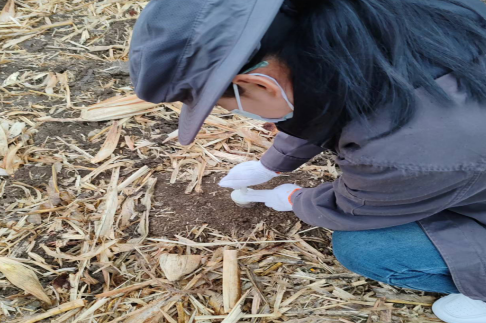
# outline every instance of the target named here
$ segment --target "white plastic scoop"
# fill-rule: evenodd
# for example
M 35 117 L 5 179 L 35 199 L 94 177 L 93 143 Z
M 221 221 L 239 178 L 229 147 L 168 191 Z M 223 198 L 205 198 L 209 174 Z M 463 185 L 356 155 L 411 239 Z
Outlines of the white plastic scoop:
M 240 189 L 235 190 L 231 193 L 231 197 L 234 202 L 239 206 L 243 208 L 251 208 L 256 205 L 255 204 L 254 202 L 246 202 L 245 196 L 249 189 L 245 187 Z

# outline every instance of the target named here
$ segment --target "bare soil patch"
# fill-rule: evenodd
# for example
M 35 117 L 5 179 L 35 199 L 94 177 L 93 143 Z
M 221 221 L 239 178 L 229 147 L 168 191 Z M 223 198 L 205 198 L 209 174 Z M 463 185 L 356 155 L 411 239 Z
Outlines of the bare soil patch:
M 223 175 L 212 175 L 204 178 L 203 183 L 204 193 L 184 194 L 187 183 L 180 183 L 170 184 L 168 176 L 158 176 L 158 183 L 155 189 L 155 199 L 156 205 L 151 212 L 151 236 L 168 236 L 189 231 L 194 228 L 206 224 L 211 228 L 215 229 L 226 235 L 238 234 L 243 235 L 254 228 L 258 223 L 263 222 L 276 231 L 284 232 L 300 220 L 291 212 L 278 212 L 268 208 L 261 203 L 252 208 L 242 208 L 236 205 L 230 198 L 230 190 L 217 186 Z M 281 184 L 292 183 L 306 187 L 311 187 L 321 182 L 312 178 L 307 174 L 299 172 L 277 178 L 266 184 L 254 188 L 257 189 L 270 189 Z

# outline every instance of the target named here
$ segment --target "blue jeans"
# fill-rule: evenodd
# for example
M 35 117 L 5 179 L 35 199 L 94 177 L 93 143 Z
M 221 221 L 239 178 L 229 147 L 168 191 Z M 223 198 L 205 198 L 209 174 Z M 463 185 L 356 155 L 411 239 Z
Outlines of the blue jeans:
M 417 290 L 449 294 L 459 293 L 453 281 L 448 267 L 440 254 L 418 223 L 413 223 L 384 229 L 352 232 L 344 231 L 336 231 L 333 235 L 333 247 L 336 258 L 348 269 L 365 277 L 392 285 Z

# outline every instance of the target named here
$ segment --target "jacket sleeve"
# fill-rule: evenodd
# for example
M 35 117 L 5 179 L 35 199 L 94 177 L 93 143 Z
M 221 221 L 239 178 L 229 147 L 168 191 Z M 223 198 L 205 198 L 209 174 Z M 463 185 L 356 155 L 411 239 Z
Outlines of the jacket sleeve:
M 445 210 L 466 197 L 467 191 L 478 175 L 472 172 L 462 170 L 446 171 L 428 171 L 364 165 L 353 165 L 345 163 L 340 165 L 343 173 L 334 183 L 326 183 L 313 189 L 303 189 L 297 192 L 292 197 L 294 213 L 305 222 L 312 225 L 342 231 L 357 231 L 384 228 L 405 224 L 421 220 Z
M 275 137 L 273 146 L 262 156 L 261 163 L 267 168 L 276 172 L 288 172 L 293 171 L 324 150 L 322 147 L 312 144 L 305 140 L 281 132 Z

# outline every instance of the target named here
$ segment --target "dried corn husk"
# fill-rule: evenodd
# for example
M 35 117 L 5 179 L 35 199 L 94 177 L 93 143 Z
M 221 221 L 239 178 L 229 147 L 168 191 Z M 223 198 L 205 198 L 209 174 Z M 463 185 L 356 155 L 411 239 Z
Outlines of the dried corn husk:
M 132 95 L 127 97 L 117 97 L 111 98 L 89 107 L 81 111 L 81 118 L 85 120 L 96 121 L 102 121 L 125 118 L 131 116 L 133 116 L 145 113 L 149 110 L 156 107 L 158 104 L 147 102 L 140 99 L 135 95 Z
M 220 315 L 225 314 L 224 310 L 223 297 L 221 294 L 211 291 L 206 291 L 205 294 L 209 296 L 208 304 L 210 305 L 213 310 L 215 314 Z
M 157 182 L 157 178 L 149 178 L 146 183 L 147 189 L 144 198 L 142 199 L 142 203 L 145 207 L 145 210 L 141 216 L 140 224 L 139 225 L 138 232 L 141 236 L 135 239 L 140 243 L 146 239 L 149 233 L 149 214 L 151 209 L 152 201 L 152 196 L 154 195 L 155 187 Z
M 12 175 L 19 167 L 22 162 L 22 160 L 16 155 L 17 151 L 21 148 L 23 144 L 19 142 L 19 144 L 15 146 L 11 146 L 9 150 L 5 156 L 3 162 L 3 167 L 7 172 L 8 174 Z
M 112 226 L 113 228 L 114 218 L 115 214 L 118 207 L 118 192 L 117 188 L 120 168 L 118 167 L 112 171 L 112 175 L 110 183 L 106 194 L 104 210 L 102 214 L 97 234 L 97 236 L 104 238 L 112 238 L 113 233 Z
M 43 117 L 36 119 L 39 121 L 58 121 L 62 122 L 71 121 L 84 121 L 93 122 L 115 120 L 139 115 L 163 109 L 163 107 L 156 107 L 160 105 L 144 101 L 140 99 L 135 95 L 131 95 L 126 97 L 116 97 L 105 100 L 99 103 L 86 108 L 81 109 L 81 113 L 80 118 L 64 119 L 48 117 Z
M 57 84 L 59 80 L 58 79 L 55 73 L 51 72 L 50 71 L 46 79 L 46 83 L 45 92 L 48 94 L 53 94 L 54 92 L 54 88 Z
M 2 86 L 4 87 L 18 83 L 18 78 L 20 74 L 20 72 L 15 72 L 10 75 L 3 81 Z
M 10 22 L 12 21 L 11 18 L 14 18 L 16 14 L 15 9 L 15 4 L 14 0 L 8 0 L 0 14 L 0 22 Z
M 51 305 L 51 301 L 44 291 L 34 271 L 27 267 L 23 265 L 19 262 L 5 257 L 0 257 L 0 270 L 11 283 L 17 287 L 20 288 L 36 297 L 46 303 Z
M 116 148 L 118 144 L 121 133 L 121 126 L 119 126 L 117 121 L 115 121 L 110 129 L 108 133 L 105 141 L 102 146 L 100 150 L 96 155 L 91 161 L 93 163 L 98 163 L 104 160 L 110 156 Z
M 167 254 L 167 253 L 161 255 L 159 262 L 162 269 L 166 277 L 170 281 L 176 281 L 180 279 L 184 276 L 191 273 L 197 269 L 200 264 L 201 260 L 201 256 L 197 255 L 187 255 Z
M 71 96 L 70 92 L 69 83 L 68 71 L 66 71 L 62 73 L 56 73 L 56 77 L 60 84 L 60 85 L 64 87 L 65 94 L 66 104 L 68 108 L 72 107 L 71 100 L 70 96 Z
M 123 229 L 127 228 L 129 225 L 131 217 L 135 215 L 135 213 L 136 215 L 134 198 L 133 197 L 129 197 L 123 203 L 119 218 L 118 219 L 119 223 L 118 223 L 120 228 Z
M 15 122 L 10 128 L 8 132 L 8 138 L 14 138 L 21 134 L 24 129 L 26 126 L 27 125 L 23 122 Z

